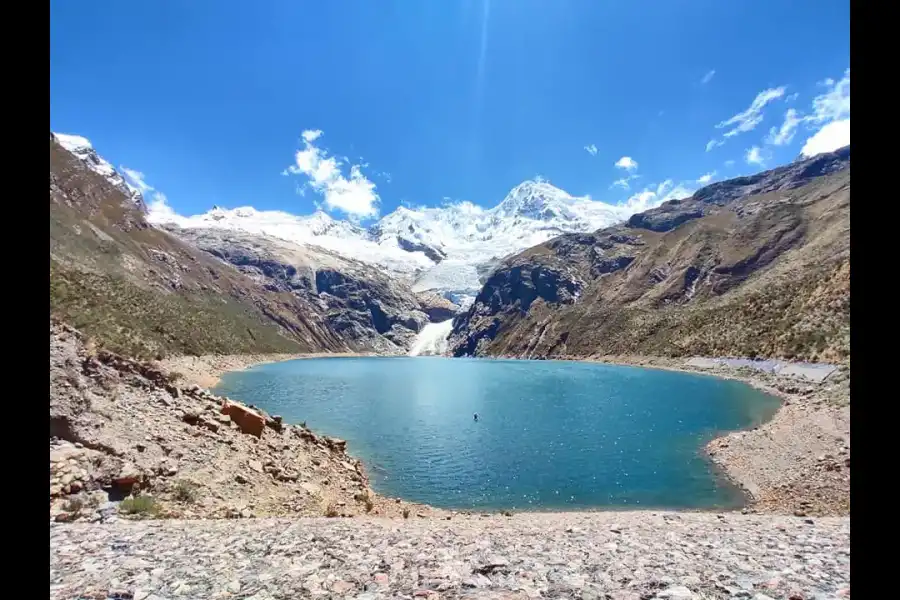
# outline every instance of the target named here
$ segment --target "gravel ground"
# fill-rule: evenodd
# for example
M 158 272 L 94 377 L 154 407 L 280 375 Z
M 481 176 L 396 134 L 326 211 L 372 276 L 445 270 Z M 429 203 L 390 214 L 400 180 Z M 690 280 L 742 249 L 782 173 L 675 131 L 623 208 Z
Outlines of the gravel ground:
M 652 512 L 517 514 L 511 517 L 456 516 L 449 520 L 426 519 L 324 518 L 120 522 L 104 524 L 53 524 L 50 528 L 50 599 L 125 598 L 136 600 L 158 600 L 166 598 L 359 598 L 591 598 L 621 600 L 734 598 L 807 600 L 849 597 L 850 525 L 848 517 L 805 518 L 756 515 Z

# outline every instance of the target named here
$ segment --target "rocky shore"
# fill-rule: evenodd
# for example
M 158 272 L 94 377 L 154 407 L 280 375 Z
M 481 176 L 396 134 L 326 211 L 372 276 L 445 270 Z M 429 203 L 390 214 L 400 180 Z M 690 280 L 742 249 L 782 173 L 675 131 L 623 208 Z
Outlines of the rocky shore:
M 704 368 L 693 366 L 691 360 L 626 356 L 607 356 L 588 359 L 592 361 L 705 374 L 738 380 L 782 399 L 782 405 L 772 419 L 749 431 L 731 432 L 710 442 L 706 449 L 711 458 L 730 477 L 749 494 L 753 511 L 801 516 L 848 515 L 850 508 L 850 369 L 842 366 L 823 381 L 812 381 L 802 377 L 769 373 L 744 367 L 739 368 L 717 365 Z
M 439 510 L 374 494 L 362 463 L 349 455 L 345 442 L 284 423 L 278 416 L 218 396 L 199 385 L 233 369 L 296 356 L 276 355 L 185 358 L 148 364 L 94 349 L 76 330 L 50 322 L 50 597 L 149 600 L 176 598 L 428 598 L 589 598 L 623 600 L 731 598 L 809 600 L 849 597 L 849 370 L 842 369 L 821 382 L 718 366 L 703 370 L 676 359 L 604 357 L 591 360 L 699 372 L 740 379 L 785 400 L 773 419 L 751 431 L 735 432 L 709 442 L 709 455 L 754 498 L 746 513 L 598 512 L 473 515 Z
M 176 356 L 164 359 L 155 363 L 156 367 L 165 372 L 179 374 L 182 381 L 205 388 L 212 388 L 217 385 L 222 375 L 228 372 L 246 369 L 257 365 L 298 359 L 367 356 L 372 354 L 354 353 L 308 353 L 304 354 L 267 354 Z
M 198 385 L 186 382 L 152 365 L 91 349 L 78 332 L 64 325 L 50 324 L 50 518 L 55 521 L 106 521 L 127 518 L 241 518 L 265 516 L 348 516 L 364 514 L 401 517 L 432 516 L 442 511 L 376 495 L 369 487 L 369 480 L 362 463 L 348 454 L 345 441 L 318 435 L 301 426 L 285 424 L 279 417 L 217 396 Z

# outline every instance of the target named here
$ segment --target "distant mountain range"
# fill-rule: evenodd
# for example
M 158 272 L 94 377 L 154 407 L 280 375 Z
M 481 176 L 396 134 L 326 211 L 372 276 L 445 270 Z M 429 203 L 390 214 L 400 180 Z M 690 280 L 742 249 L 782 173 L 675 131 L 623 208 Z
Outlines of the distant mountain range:
M 659 206 L 612 205 L 570 195 L 544 181 L 523 181 L 492 209 L 463 202 L 436 208 L 399 208 L 366 228 L 320 211 L 307 216 L 242 207 L 186 217 L 145 202 L 140 192 L 81 136 L 51 134 L 51 307 L 77 326 L 134 352 L 372 351 L 384 354 L 406 353 L 426 325 L 455 317 L 449 346 L 456 355 L 582 356 L 600 353 L 692 354 L 842 360 L 849 352 L 849 148 L 754 175 L 711 184 L 692 194 L 663 189 Z M 197 326 L 204 335 L 190 337 Z
M 459 203 L 436 208 L 411 209 L 400 207 L 368 227 L 361 227 L 345 220 L 336 220 L 321 210 L 305 217 L 278 211 L 258 211 L 250 207 L 227 209 L 215 207 L 203 214 L 186 217 L 167 211 L 149 211 L 148 222 L 161 226 L 176 226 L 182 229 L 218 229 L 265 236 L 302 245 L 314 245 L 351 259 L 383 267 L 395 275 L 409 280 L 414 291 L 435 291 L 458 303 L 468 304 L 481 287 L 485 273 L 500 259 L 563 233 L 588 232 L 625 220 L 635 212 L 634 207 L 609 204 L 571 195 L 544 181 L 529 180 L 517 185 L 496 207 L 485 209 L 470 203 Z M 98 155 L 85 137 L 56 133 L 56 140 L 144 208 L 142 195 L 107 161 Z

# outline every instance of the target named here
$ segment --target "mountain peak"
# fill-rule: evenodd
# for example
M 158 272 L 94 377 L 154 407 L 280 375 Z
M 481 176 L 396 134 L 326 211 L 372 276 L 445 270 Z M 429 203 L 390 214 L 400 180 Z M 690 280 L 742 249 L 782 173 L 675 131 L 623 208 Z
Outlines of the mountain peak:
M 134 202 L 142 212 L 146 213 L 147 209 L 142 192 L 134 186 L 106 160 L 98 154 L 89 140 L 83 136 L 51 132 L 51 141 L 55 140 L 63 148 L 79 159 L 91 170 L 103 177 Z
M 523 181 L 512 189 L 498 206 L 494 209 L 498 216 L 505 217 L 520 216 L 535 220 L 546 220 L 560 216 L 560 211 L 572 200 L 571 196 L 562 190 L 541 179 Z

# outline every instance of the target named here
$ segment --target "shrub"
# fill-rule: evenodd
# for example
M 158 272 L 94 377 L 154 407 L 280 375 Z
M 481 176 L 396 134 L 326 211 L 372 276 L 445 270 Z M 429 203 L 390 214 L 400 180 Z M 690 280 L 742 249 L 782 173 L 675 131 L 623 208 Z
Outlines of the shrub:
M 409 508 L 404 508 L 402 512 L 403 517 L 404 519 L 408 519 L 410 514 L 410 512 Z
M 334 503 L 329 503 L 325 510 L 324 516 L 330 518 L 334 518 L 339 516 L 339 511 Z
M 152 516 L 159 514 L 161 508 L 155 498 L 151 496 L 128 497 L 120 503 L 119 508 L 120 512 L 131 515 Z
M 187 503 L 192 503 L 196 502 L 198 493 L 197 486 L 192 482 L 185 480 L 180 480 L 175 483 L 173 491 L 173 496 L 177 501 Z

